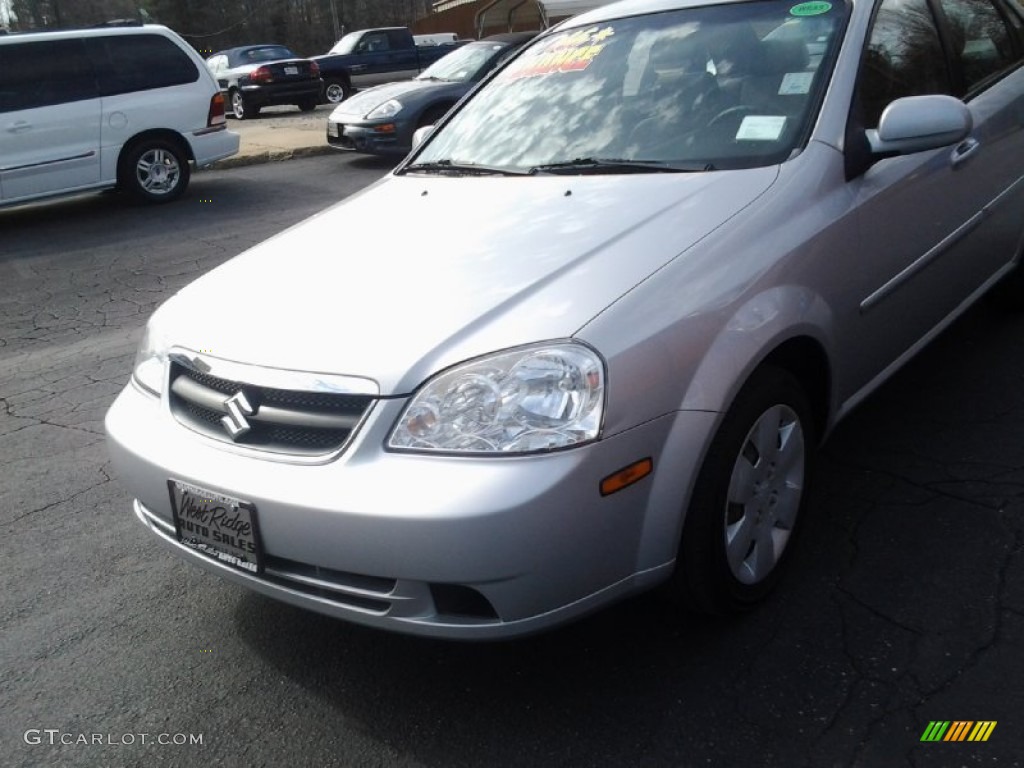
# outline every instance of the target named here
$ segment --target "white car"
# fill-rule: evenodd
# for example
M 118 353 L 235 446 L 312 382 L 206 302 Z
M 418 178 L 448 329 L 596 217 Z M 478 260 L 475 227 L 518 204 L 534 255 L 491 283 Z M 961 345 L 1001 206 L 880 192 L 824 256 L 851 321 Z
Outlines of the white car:
M 1 35 L 0 45 L 0 205 L 11 205 L 58 195 L 115 187 L 142 201 L 160 203 L 178 198 L 188 186 L 192 166 L 200 168 L 238 152 L 239 136 L 226 130 L 224 97 L 201 57 L 180 37 L 162 25 L 131 25 L 80 30 Z
M 455 638 L 495 638 L 539 631 L 659 584 L 688 605 L 718 613 L 748 610 L 767 596 L 782 574 L 807 511 L 807 493 L 815 447 L 843 417 L 996 282 L 1020 269 L 1024 239 L 1024 13 L 1011 0 L 751 0 L 630 0 L 581 15 L 530 43 L 447 114 L 399 167 L 372 187 L 228 262 L 169 299 L 150 319 L 131 379 L 106 418 L 111 455 L 142 525 L 173 552 L 239 584 L 297 605 L 384 629 Z

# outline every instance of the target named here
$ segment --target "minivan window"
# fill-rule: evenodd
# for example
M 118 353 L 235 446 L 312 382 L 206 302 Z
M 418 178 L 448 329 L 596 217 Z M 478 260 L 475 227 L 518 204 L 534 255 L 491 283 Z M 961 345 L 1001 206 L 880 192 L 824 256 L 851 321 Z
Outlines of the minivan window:
M 95 37 L 86 39 L 85 43 L 96 66 L 101 96 L 106 96 L 185 84 L 195 82 L 199 77 L 198 69 L 191 59 L 170 40 L 160 35 L 140 34 L 141 35 Z
M 0 45 L 0 112 L 28 109 L 95 98 L 97 94 L 96 80 L 90 63 L 85 54 L 81 40 L 53 40 L 47 41 Z
M 849 9 L 842 2 L 802 3 L 763 0 L 638 15 L 583 27 L 569 28 L 544 37 L 517 56 L 442 128 L 405 171 L 445 172 L 444 166 L 481 166 L 512 172 L 606 173 L 747 168 L 782 162 L 802 146 L 820 102 L 821 90 Z

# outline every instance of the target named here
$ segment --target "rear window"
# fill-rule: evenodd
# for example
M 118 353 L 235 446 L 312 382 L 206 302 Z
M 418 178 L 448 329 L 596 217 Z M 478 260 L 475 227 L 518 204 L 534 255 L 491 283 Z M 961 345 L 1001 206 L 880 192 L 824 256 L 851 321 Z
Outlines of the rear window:
M 92 68 L 80 40 L 53 40 L 0 46 L 0 112 L 28 109 L 95 98 L 97 94 L 96 83 Z
M 232 52 L 230 66 L 235 67 L 253 63 L 266 62 L 297 58 L 296 54 L 284 46 L 262 46 Z
M 199 77 L 199 70 L 189 56 L 174 43 L 162 35 L 140 34 L 138 35 L 87 38 L 85 43 L 96 66 L 100 94 L 106 96 L 178 85 L 196 82 Z

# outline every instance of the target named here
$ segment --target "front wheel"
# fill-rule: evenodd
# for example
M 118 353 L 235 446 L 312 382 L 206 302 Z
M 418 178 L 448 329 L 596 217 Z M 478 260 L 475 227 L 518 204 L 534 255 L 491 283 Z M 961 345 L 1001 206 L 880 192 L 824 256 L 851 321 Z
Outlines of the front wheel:
M 755 372 L 736 398 L 716 434 L 699 475 L 684 524 L 673 585 L 686 606 L 719 616 L 748 610 L 770 593 L 790 555 L 805 505 L 807 480 L 810 474 L 814 430 L 808 398 L 797 380 L 783 368 L 765 367 Z
M 142 141 L 128 149 L 120 161 L 118 187 L 137 201 L 153 203 L 171 202 L 181 196 L 187 187 L 190 179 L 190 168 L 187 156 L 179 145 L 170 140 L 155 138 Z
M 452 106 L 450 103 L 446 105 L 435 105 L 423 113 L 417 122 L 417 128 L 421 128 L 426 126 L 433 125 L 442 119 Z

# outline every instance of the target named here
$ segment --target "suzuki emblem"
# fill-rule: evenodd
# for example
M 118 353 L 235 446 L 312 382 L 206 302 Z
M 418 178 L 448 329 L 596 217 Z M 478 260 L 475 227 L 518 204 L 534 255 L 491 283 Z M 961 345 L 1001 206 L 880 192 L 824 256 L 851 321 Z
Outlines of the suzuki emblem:
M 254 415 L 255 410 L 245 396 L 244 391 L 239 391 L 226 400 L 224 404 L 228 410 L 228 415 L 222 417 L 220 422 L 227 431 L 232 439 L 236 441 L 241 436 L 250 431 L 251 426 L 245 417 Z

